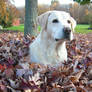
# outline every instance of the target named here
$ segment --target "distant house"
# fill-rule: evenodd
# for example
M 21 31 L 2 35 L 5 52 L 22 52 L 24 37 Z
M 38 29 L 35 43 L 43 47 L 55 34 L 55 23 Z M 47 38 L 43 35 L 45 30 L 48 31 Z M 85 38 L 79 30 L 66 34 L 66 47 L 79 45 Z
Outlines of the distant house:
M 15 26 L 19 26 L 20 24 L 20 19 L 18 18 L 19 19 L 14 19 L 12 25 Z

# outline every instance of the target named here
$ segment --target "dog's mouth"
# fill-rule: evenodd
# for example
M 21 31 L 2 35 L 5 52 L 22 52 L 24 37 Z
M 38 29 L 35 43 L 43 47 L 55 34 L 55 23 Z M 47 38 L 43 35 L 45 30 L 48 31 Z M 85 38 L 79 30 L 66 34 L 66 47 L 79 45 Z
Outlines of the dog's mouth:
M 64 41 L 66 39 L 55 39 L 56 42 L 60 41 Z
M 55 41 L 59 41 L 61 39 L 55 39 Z
M 66 33 L 63 38 L 55 38 L 55 40 L 56 42 L 61 41 L 71 41 L 72 40 L 71 35 L 71 34 L 66 35 Z
M 65 41 L 70 40 L 70 37 L 65 37 L 67 38 L 59 39 L 55 39 L 56 42 L 61 41 Z

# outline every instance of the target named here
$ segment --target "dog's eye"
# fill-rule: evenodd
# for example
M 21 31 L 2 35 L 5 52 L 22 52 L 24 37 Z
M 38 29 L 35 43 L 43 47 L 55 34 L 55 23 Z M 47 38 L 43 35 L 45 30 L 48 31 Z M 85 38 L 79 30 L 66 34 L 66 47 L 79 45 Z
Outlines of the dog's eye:
M 56 19 L 55 19 L 51 22 L 56 23 L 60 22 Z
M 72 22 L 69 20 L 66 21 L 70 24 Z

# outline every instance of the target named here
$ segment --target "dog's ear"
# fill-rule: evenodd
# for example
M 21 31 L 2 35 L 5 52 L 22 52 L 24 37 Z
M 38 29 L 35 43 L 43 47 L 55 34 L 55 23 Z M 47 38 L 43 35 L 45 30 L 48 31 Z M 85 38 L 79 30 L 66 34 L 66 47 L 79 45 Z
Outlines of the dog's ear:
M 75 28 L 77 23 L 76 22 L 74 18 L 72 17 L 70 19 L 71 21 L 71 25 L 73 30 L 73 32 Z
M 42 30 L 46 29 L 44 30 L 46 30 L 48 21 L 48 18 L 51 12 L 52 11 L 47 11 L 49 12 L 44 13 L 37 17 L 37 21 L 36 19 L 37 25 L 41 26 Z

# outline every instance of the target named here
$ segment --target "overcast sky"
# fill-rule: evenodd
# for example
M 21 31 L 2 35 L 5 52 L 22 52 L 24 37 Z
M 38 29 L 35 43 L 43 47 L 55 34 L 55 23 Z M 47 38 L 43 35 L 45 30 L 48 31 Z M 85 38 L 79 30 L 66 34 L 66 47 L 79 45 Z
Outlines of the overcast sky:
M 14 0 L 14 3 L 16 7 L 20 7 L 25 5 L 25 0 Z M 50 6 L 51 0 L 38 0 L 38 3 L 41 4 L 49 4 Z M 60 0 L 58 1 L 62 4 L 68 4 L 73 2 L 73 0 Z

